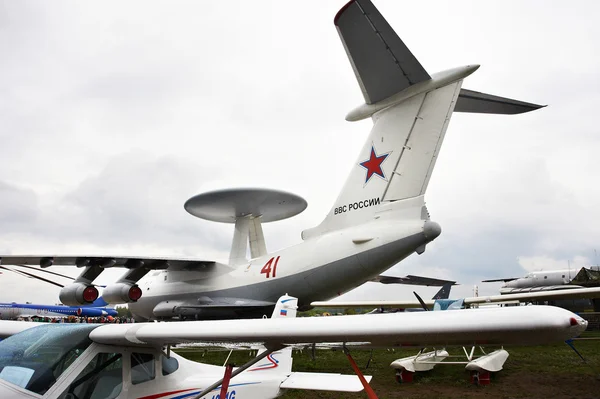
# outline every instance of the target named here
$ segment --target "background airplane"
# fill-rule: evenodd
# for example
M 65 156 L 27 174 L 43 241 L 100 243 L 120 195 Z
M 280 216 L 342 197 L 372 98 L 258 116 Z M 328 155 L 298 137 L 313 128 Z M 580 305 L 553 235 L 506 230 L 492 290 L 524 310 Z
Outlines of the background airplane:
M 60 317 L 71 316 L 88 317 L 117 316 L 118 312 L 104 301 L 102 297 L 100 297 L 91 304 L 85 305 L 81 305 L 77 307 L 62 305 L 50 305 L 22 303 L 0 303 L 0 320 L 12 320 L 21 317 L 30 317 L 34 316 L 47 317 Z
M 592 266 L 588 268 L 581 267 L 570 269 L 551 270 L 530 272 L 526 276 L 522 277 L 507 278 L 483 280 L 482 282 L 502 282 L 506 283 L 500 289 L 500 294 L 509 294 L 514 293 L 547 290 L 570 289 L 579 287 L 576 282 L 572 283 L 581 273 L 585 274 L 592 273 L 598 274 L 600 270 L 600 266 Z
M 190 198 L 185 204 L 186 210 L 195 216 L 217 222 L 234 223 L 234 235 L 228 263 L 208 260 L 102 256 L 1 256 L 3 264 L 54 265 L 73 265 L 85 268 L 74 283 L 62 289 L 59 296 L 63 303 L 75 306 L 94 301 L 99 295 L 92 282 L 108 267 L 122 267 L 129 269 L 122 277 L 104 289 L 103 296 L 108 303 L 130 303 L 130 309 L 139 319 L 182 318 L 231 318 L 260 316 L 272 308 L 281 293 L 286 292 L 300 298 L 300 306 L 307 307 L 314 300 L 332 298 L 363 284 L 414 253 L 422 254 L 428 244 L 441 234 L 441 226 L 430 219 L 424 196 L 452 114 L 456 112 L 514 114 L 535 110 L 542 106 L 463 89 L 462 80 L 478 69 L 478 65 L 469 65 L 430 75 L 413 55 L 370 1 L 359 0 L 348 3 L 336 16 L 334 22 L 355 73 L 365 102 L 345 116 L 349 122 L 372 118 L 374 125 L 337 199 L 323 221 L 318 226 L 302 231 L 303 243 L 268 254 L 261 224 L 293 216 L 305 209 L 306 201 L 291 193 L 261 189 L 243 189 L 212 191 Z M 151 270 L 150 277 L 140 281 Z

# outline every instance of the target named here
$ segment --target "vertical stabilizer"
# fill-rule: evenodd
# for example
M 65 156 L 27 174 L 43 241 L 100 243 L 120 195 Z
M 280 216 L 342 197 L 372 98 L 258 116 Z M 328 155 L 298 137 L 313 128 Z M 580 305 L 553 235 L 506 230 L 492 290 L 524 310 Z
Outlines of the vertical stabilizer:
M 462 79 L 437 89 L 410 98 L 373 115 L 374 125 L 333 207 L 320 226 L 316 227 L 318 234 L 363 223 L 372 219 L 382 204 L 391 202 L 416 198 L 410 205 L 415 207 L 415 219 L 422 219 L 423 198 L 433 169 L 462 84 Z
M 280 373 L 290 373 L 292 368 L 292 348 L 284 348 L 269 355 L 261 362 L 257 365 L 249 370 L 250 372 L 269 371 Z M 298 298 L 288 296 L 287 294 L 279 298 L 276 305 L 271 318 L 296 318 Z M 267 349 L 263 348 L 258 352 L 261 353 Z

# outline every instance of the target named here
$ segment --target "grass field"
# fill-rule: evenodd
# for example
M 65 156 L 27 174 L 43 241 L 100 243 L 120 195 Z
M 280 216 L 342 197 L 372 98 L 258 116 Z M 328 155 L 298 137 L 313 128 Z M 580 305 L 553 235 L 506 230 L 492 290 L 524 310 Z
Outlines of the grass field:
M 416 354 L 416 349 L 384 350 L 375 350 L 369 367 L 365 369 L 370 355 L 369 351 L 354 350 L 352 355 L 363 372 L 368 375 L 373 375 L 372 386 L 380 399 L 387 398 L 535 398 L 600 398 L 600 340 L 577 340 L 575 345 L 595 371 L 581 360 L 574 351 L 565 344 L 549 346 L 529 347 L 506 347 L 510 355 L 504 366 L 504 370 L 492 376 L 492 384 L 487 386 L 474 386 L 469 383 L 469 375 L 461 365 L 438 365 L 433 371 L 415 374 L 414 383 L 398 384 L 394 378 L 394 371 L 388 365 L 395 359 Z M 352 374 L 352 370 L 345 355 L 340 351 L 318 350 L 314 362 L 310 355 L 310 351 L 294 352 L 294 371 L 326 372 Z M 311 391 L 288 391 L 281 397 L 285 399 L 300 398 L 366 398 L 364 392 L 350 394 L 335 392 Z M 178 350 L 179 354 L 193 360 L 222 365 L 229 352 L 207 352 L 196 350 Z M 241 365 L 249 360 L 248 352 L 234 352 L 229 361 Z M 462 348 L 455 348 L 450 351 L 452 355 L 462 353 Z M 588 334 L 585 338 L 600 338 L 600 334 Z

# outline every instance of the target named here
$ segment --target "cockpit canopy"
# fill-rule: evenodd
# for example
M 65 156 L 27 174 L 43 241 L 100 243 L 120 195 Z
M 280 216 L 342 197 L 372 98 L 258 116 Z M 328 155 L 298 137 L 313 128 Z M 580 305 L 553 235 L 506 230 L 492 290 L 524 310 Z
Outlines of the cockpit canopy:
M 67 324 L 52 324 L 31 328 L 10 337 L 0 342 L 0 379 L 7 381 L 35 393 L 42 395 L 52 386 L 61 375 L 92 343 L 89 337 L 90 332 L 100 325 L 86 324 L 79 325 Z

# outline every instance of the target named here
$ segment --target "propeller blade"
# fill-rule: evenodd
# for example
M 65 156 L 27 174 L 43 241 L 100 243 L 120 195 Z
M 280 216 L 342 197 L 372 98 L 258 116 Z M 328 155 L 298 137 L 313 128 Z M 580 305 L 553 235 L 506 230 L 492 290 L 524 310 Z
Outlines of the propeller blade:
M 425 311 L 429 311 L 429 310 L 422 298 L 414 291 L 413 292 L 413 293 L 416 297 L 419 302 Z

